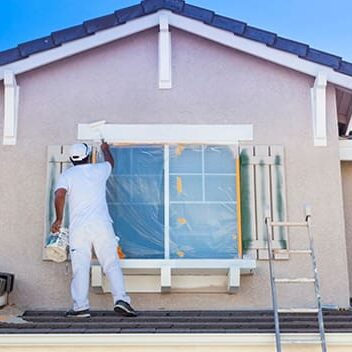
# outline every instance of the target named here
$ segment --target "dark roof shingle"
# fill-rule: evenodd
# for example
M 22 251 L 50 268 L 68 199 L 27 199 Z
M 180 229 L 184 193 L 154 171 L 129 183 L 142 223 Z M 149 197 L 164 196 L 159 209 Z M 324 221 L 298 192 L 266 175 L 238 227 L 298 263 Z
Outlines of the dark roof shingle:
M 273 311 L 250 311 L 141 311 L 137 317 L 124 317 L 111 311 L 93 311 L 91 319 L 73 318 L 65 318 L 63 311 L 26 311 L 22 317 L 27 322 L 23 323 L 8 323 L 0 322 L 0 335 L 18 333 L 22 334 L 45 333 L 174 333 L 249 333 L 257 334 L 264 333 L 274 333 L 275 329 Z M 319 331 L 318 326 L 317 315 L 312 313 L 286 313 L 280 315 L 280 327 L 282 333 L 315 333 Z M 352 311 L 324 310 L 324 323 L 326 332 L 352 333 Z
M 100 17 L 90 20 L 84 22 L 83 24 L 89 34 L 92 34 L 98 31 L 110 28 L 115 26 L 118 24 L 118 20 L 115 14 L 111 14 L 104 16 Z
M 53 32 L 51 35 L 55 44 L 56 45 L 60 45 L 64 43 L 82 38 L 88 35 L 83 25 L 78 25 L 76 26 L 70 27 L 65 29 Z
M 185 3 L 185 0 L 144 0 L 139 4 L 118 10 L 111 14 L 86 21 L 82 24 L 54 32 L 49 36 L 20 44 L 15 48 L 10 49 L 0 52 L 0 65 L 5 65 L 25 58 L 32 54 L 38 53 L 50 49 L 67 42 L 79 39 L 105 29 L 124 24 L 129 21 L 155 12 L 162 9 L 169 10 L 177 14 L 200 21 L 211 26 L 231 32 L 237 35 L 266 45 L 270 47 L 296 55 L 301 58 L 307 60 L 332 68 L 336 71 L 345 75 L 352 76 L 352 63 L 344 61 L 338 56 L 315 49 L 311 48 L 306 44 L 295 41 L 278 36 L 274 33 L 250 26 L 243 22 L 215 14 L 213 11 Z

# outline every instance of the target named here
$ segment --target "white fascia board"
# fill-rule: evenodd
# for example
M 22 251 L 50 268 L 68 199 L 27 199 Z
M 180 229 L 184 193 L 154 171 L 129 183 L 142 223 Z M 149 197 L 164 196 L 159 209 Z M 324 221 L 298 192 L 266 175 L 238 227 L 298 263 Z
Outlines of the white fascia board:
M 187 143 L 222 144 L 235 144 L 241 141 L 253 141 L 253 125 L 249 124 L 229 125 L 196 125 L 174 124 L 106 124 L 100 128 L 101 133 L 105 140 L 111 143 L 132 144 L 150 143 L 157 144 Z M 90 124 L 78 124 L 78 140 L 91 140 L 95 141 L 100 139 L 100 134 L 98 135 L 96 130 L 92 129 Z
M 114 333 L 110 334 L 0 334 L 0 347 L 10 347 L 63 346 L 67 347 L 72 346 L 132 346 L 210 346 L 218 347 L 223 346 L 238 346 L 242 349 L 246 346 L 274 346 L 275 342 L 275 334 L 263 333 L 257 334 L 249 333 L 243 334 L 237 333 L 233 334 L 229 333 L 221 334 L 192 333 L 186 334 L 179 333 L 169 334 L 165 333 L 159 334 L 119 334 Z M 286 334 L 281 334 L 282 344 L 287 345 L 300 342 L 301 348 L 305 345 L 302 341 L 307 341 L 306 345 L 311 346 L 315 344 L 311 342 L 318 340 L 319 335 L 310 333 L 298 334 Z M 352 346 L 352 333 L 326 333 L 327 342 L 329 346 Z
M 254 56 L 280 65 L 311 76 L 316 77 L 320 73 L 324 73 L 328 81 L 351 90 L 352 88 L 352 77 L 339 73 L 328 67 L 302 59 L 295 55 L 277 49 L 271 48 L 264 44 L 235 35 L 233 33 L 207 25 L 201 22 L 178 15 L 173 14 L 169 16 L 169 25 L 184 31 L 186 31 L 199 36 Z
M 56 61 L 85 51 L 114 41 L 151 28 L 159 25 L 159 14 L 155 13 L 155 14 L 145 16 L 138 19 L 132 20 L 122 25 L 109 29 L 97 32 L 96 34 L 70 42 L 62 44 L 60 47 L 55 48 L 29 56 L 28 58 L 11 63 L 0 67 L 0 80 L 4 78 L 4 70 L 10 70 L 17 74 L 22 73 Z

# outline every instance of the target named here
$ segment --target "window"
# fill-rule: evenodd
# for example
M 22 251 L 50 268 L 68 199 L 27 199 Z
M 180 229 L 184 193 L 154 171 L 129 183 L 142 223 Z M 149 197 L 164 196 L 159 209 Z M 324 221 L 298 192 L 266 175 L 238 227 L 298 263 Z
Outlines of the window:
M 114 146 L 111 150 L 116 161 L 116 165 L 107 185 L 107 197 L 110 213 L 114 221 L 115 232 L 121 237 L 120 245 L 127 259 L 147 258 L 152 259 L 202 259 L 230 259 L 238 257 L 238 234 L 236 172 L 237 147 L 227 145 L 202 145 L 142 145 Z

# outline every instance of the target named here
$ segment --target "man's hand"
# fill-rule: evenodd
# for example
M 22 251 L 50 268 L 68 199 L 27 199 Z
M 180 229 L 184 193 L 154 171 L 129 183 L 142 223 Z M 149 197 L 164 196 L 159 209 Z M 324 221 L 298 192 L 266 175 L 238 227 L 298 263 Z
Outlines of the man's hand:
M 51 232 L 54 234 L 58 234 L 60 231 L 61 226 L 62 222 L 62 220 L 54 220 L 56 221 L 52 224 L 51 228 Z
M 102 140 L 101 147 L 102 152 L 106 152 L 109 151 L 110 148 L 108 143 L 105 142 L 103 138 Z
M 112 154 L 111 155 L 109 144 L 107 143 L 102 139 L 101 150 L 103 154 L 104 158 L 104 160 L 110 163 L 112 168 L 114 167 L 114 160 Z

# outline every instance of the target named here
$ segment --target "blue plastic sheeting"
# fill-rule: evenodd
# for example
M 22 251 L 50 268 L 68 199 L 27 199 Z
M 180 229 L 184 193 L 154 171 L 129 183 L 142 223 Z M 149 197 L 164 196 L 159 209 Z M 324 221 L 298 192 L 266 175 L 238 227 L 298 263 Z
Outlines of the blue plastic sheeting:
M 164 153 L 163 148 L 159 146 L 132 146 L 127 147 L 115 147 L 111 149 L 116 165 L 107 184 L 107 198 L 110 214 L 114 222 L 115 233 L 120 237 L 120 247 L 127 258 L 164 258 L 164 175 L 163 177 Z
M 236 161 L 237 154 L 233 146 L 207 146 L 203 145 L 169 146 L 169 170 L 164 171 L 164 145 L 134 145 L 132 146 L 115 146 L 111 148 L 116 164 L 107 185 L 107 199 L 116 234 L 120 236 L 120 245 L 126 258 L 209 258 L 234 258 L 238 257 L 237 246 Z M 169 179 L 168 197 L 164 197 L 164 172 Z M 169 208 L 169 230 L 165 229 L 164 215 L 166 206 Z M 165 241 L 170 243 L 170 253 L 165 253 Z M 168 198 L 168 204 L 163 203 Z

